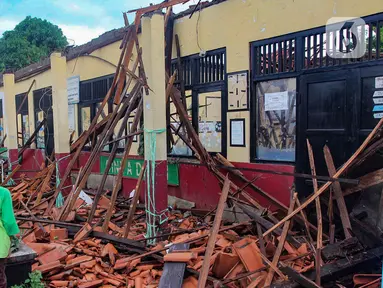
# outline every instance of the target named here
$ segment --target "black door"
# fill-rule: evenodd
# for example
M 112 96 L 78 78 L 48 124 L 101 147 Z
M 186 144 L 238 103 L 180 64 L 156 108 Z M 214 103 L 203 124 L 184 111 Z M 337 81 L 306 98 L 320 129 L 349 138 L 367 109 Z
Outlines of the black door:
M 359 70 L 343 70 L 337 71 L 304 75 L 300 77 L 300 102 L 298 107 L 299 119 L 297 151 L 297 171 L 310 174 L 310 168 L 307 149 L 306 139 L 309 140 L 313 148 L 316 169 L 317 175 L 328 175 L 328 172 L 323 153 L 323 148 L 326 144 L 330 149 L 337 168 L 345 162 L 355 150 L 357 146 L 357 132 L 358 120 L 357 102 L 360 84 Z M 312 193 L 312 181 L 297 179 L 296 184 L 297 191 L 303 196 Z

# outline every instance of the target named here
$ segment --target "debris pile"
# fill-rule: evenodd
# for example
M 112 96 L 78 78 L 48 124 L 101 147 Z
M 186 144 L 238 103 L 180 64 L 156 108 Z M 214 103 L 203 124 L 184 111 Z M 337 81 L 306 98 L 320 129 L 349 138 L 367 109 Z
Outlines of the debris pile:
M 178 286 L 195 287 L 202 272 L 208 244 L 211 240 L 210 228 L 214 223 L 201 222 L 203 218 L 196 216 L 185 217 L 180 211 L 173 211 L 169 217 L 169 223 L 165 230 L 170 232 L 158 235 L 157 245 L 146 247 L 145 243 L 148 239 L 144 238 L 146 228 L 142 210 L 138 209 L 128 239 L 121 238 L 123 228 L 118 225 L 122 219 L 123 210 L 117 212 L 110 226 L 106 235 L 100 226 L 92 227 L 88 224 L 82 224 L 63 222 L 54 224 L 52 220 L 18 218 L 24 233 L 23 241 L 38 253 L 33 269 L 41 271 L 46 282 L 52 287 L 94 287 L 104 285 L 112 285 L 106 287 L 159 287 L 161 281 L 173 281 L 173 269 L 181 269 L 182 274 L 186 274 L 185 279 L 178 277 Z M 307 241 L 302 243 L 285 241 L 281 237 L 270 237 L 268 242 L 260 244 L 258 237 L 252 235 L 253 225 L 250 221 L 241 223 L 220 226 L 216 236 L 208 266 L 208 280 L 232 287 L 247 287 L 248 283 L 254 282 L 252 287 L 262 287 L 271 271 L 275 272 L 275 280 L 285 280 L 286 276 L 270 261 L 276 255 L 278 248 L 282 246 L 280 261 L 301 274 L 314 268 L 314 258 Z M 89 211 L 89 206 L 78 205 L 74 211 L 77 219 L 83 217 L 83 210 Z M 109 199 L 105 196 L 105 202 Z M 37 209 L 38 214 L 42 210 Z
M 362 190 L 376 180 L 376 171 L 360 175 L 362 166 L 383 147 L 382 119 L 348 161 L 337 170 L 329 149 L 324 147 L 324 156 L 328 170 L 328 176 L 317 176 L 311 144 L 307 142 L 312 175 L 293 174 L 312 179 L 314 193 L 301 203 L 293 190 L 289 208 L 256 185 L 257 178 L 250 180 L 221 154 L 212 155 L 207 152 L 189 119 L 186 107 L 186 99 L 182 76 L 175 82 L 177 73 L 183 75 L 183 67 L 178 63 L 176 71 L 171 75 L 169 65 L 164 70 L 167 77 L 166 100 L 174 105 L 179 121 L 178 128 L 168 124 L 168 136 L 177 135 L 192 150 L 196 158 L 215 176 L 223 188 L 216 208 L 205 213 L 177 210 L 168 212 L 168 223 L 153 223 L 159 228 L 158 235 L 146 237 L 148 228 L 146 217 L 152 211 L 138 202 L 147 166 L 142 168 L 132 199 L 118 198 L 124 170 L 132 145 L 133 137 L 141 133 L 138 129 L 143 107 L 143 93 L 149 93 L 137 33 L 140 17 L 145 13 L 167 8 L 165 30 L 170 29 L 171 6 L 186 1 L 174 0 L 136 10 L 135 24 L 130 26 L 124 13 L 126 33 L 121 45 L 121 54 L 112 85 L 91 124 L 71 146 L 71 158 L 64 176 L 56 183 L 54 159 L 33 178 L 21 177 L 21 182 L 10 188 L 18 221 L 23 233 L 22 240 L 39 254 L 32 269 L 41 271 L 47 284 L 52 287 L 197 287 L 202 288 L 210 285 L 230 287 L 315 287 L 341 285 L 333 282 L 345 277 L 343 284 L 374 282 L 377 278 L 352 275 L 365 269 L 374 270 L 377 257 L 383 257 L 383 248 L 380 235 L 373 234 L 380 245 L 373 246 L 358 237 L 357 229 L 366 235 L 364 226 L 356 216 L 350 216 L 345 197 Z M 89 176 L 96 161 L 104 146 L 113 144 L 102 180 L 96 191 L 84 191 Z M 127 138 L 119 171 L 112 192 L 104 189 L 106 178 L 117 152 L 118 142 Z M 69 178 L 83 147 L 88 144 L 92 147 L 89 159 L 81 169 L 70 192 L 64 193 Z M 239 223 L 228 223 L 223 214 L 226 206 L 236 206 L 249 220 Z M 113 98 L 115 109 L 103 119 L 99 119 L 105 105 Z M 134 117 L 130 134 L 122 138 L 129 117 Z M 358 186 L 346 186 L 354 179 L 341 179 L 346 175 L 361 179 Z M 270 209 L 264 207 L 255 200 L 254 194 L 268 201 Z M 166 39 L 167 53 L 171 52 L 173 36 Z M 121 127 L 115 140 L 109 141 L 117 127 Z M 131 62 L 134 47 L 137 57 Z M 318 178 L 327 181 L 321 187 Z

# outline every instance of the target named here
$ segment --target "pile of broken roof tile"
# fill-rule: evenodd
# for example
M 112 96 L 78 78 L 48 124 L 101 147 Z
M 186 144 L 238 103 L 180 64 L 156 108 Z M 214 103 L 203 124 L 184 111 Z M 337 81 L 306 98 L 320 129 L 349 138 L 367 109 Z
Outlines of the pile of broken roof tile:
M 198 277 L 202 266 L 207 244 L 210 225 L 196 216 L 189 216 L 185 218 L 183 214 L 176 212 L 169 215 L 169 221 L 166 236 L 159 238 L 155 246 L 142 246 L 141 250 L 128 248 L 120 243 L 107 240 L 103 237 L 95 237 L 92 232 L 102 234 L 102 229 L 98 226 L 92 227 L 88 224 L 77 220 L 77 226 L 72 226 L 68 223 L 59 223 L 59 226 L 69 225 L 67 228 L 61 228 L 56 225 L 23 220 L 19 222 L 23 232 L 23 241 L 38 254 L 32 270 L 42 271 L 44 281 L 51 287 L 78 287 L 82 288 L 99 287 L 165 287 L 160 285 L 161 278 L 166 268 L 167 263 L 184 264 L 184 278 L 181 282 L 179 287 L 197 287 Z M 231 287 L 247 287 L 251 282 L 254 287 L 262 287 L 270 269 L 265 260 L 272 259 L 278 244 L 278 237 L 268 236 L 263 255 L 259 247 L 258 238 L 252 235 L 252 222 L 244 222 L 239 224 L 221 226 L 222 231 L 217 235 L 214 251 L 210 261 L 209 280 Z M 309 244 L 304 242 L 300 245 L 285 242 L 283 254 L 280 260 L 300 273 L 314 268 L 314 260 L 309 250 Z M 136 220 L 126 241 L 138 241 L 145 243 L 145 237 L 146 229 L 144 211 L 139 209 L 136 212 Z M 123 228 L 120 224 L 119 220 L 124 217 L 126 210 L 117 210 L 109 226 L 107 235 L 121 236 Z M 85 211 L 89 211 L 89 206 L 85 205 L 79 200 L 74 209 L 76 219 L 86 219 Z M 188 249 L 176 251 L 168 248 L 188 242 Z M 274 279 L 278 281 L 287 279 L 279 270 Z M 107 202 L 108 197 L 99 203 L 98 210 L 102 210 L 103 202 Z M 17 214 L 25 215 L 25 210 L 16 210 Z

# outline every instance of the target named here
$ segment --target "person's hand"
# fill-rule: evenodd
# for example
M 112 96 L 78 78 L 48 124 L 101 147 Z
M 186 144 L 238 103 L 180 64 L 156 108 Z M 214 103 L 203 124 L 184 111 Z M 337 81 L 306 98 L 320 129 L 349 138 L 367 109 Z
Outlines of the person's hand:
M 10 236 L 11 246 L 10 251 L 11 249 L 11 253 L 18 251 L 20 244 L 20 239 L 13 235 L 14 236 Z

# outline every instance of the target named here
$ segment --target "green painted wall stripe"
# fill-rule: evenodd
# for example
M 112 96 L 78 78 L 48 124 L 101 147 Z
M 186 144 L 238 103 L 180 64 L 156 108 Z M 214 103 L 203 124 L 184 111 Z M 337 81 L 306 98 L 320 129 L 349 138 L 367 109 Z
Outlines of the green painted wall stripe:
M 142 159 L 129 159 L 123 173 L 123 176 L 131 178 L 138 179 L 141 170 L 144 162 Z M 168 184 L 173 185 L 179 186 L 179 169 L 178 164 L 174 164 L 168 163 L 167 168 Z M 108 173 L 110 175 L 117 175 L 120 167 L 121 167 L 121 158 L 115 158 Z M 100 172 L 103 173 L 105 172 L 107 163 L 109 156 L 100 156 Z

